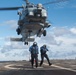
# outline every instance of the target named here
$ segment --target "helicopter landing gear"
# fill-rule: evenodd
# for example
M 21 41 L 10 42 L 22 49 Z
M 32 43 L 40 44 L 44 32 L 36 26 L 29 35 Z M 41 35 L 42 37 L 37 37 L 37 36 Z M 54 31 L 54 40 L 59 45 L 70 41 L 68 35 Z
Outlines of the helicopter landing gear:
M 43 35 L 44 36 L 46 36 L 46 30 L 44 30 Z
M 20 28 L 17 28 L 16 30 L 18 35 L 20 35 L 21 31 Z
M 26 45 L 28 45 L 28 42 L 23 43 Z

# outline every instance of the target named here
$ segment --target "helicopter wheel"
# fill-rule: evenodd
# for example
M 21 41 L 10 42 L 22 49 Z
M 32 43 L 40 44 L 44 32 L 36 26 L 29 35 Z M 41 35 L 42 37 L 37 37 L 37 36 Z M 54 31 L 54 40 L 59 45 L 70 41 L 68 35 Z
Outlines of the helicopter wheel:
M 46 36 L 46 30 L 44 30 L 43 35 L 44 36 Z
M 23 43 L 26 45 L 28 45 L 28 42 Z
M 21 31 L 20 28 L 17 28 L 16 31 L 18 35 L 22 32 Z

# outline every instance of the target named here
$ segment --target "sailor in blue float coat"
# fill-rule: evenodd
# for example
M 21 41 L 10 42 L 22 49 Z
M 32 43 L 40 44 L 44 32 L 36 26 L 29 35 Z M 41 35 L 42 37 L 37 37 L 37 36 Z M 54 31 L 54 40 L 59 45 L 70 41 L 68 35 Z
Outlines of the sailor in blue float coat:
M 34 44 L 29 48 L 29 50 L 31 54 L 31 61 L 32 67 L 33 69 L 34 60 L 35 58 L 35 66 L 38 67 L 38 55 L 39 51 L 38 53 L 38 47 L 36 42 L 32 43 Z
M 44 45 L 40 48 L 41 58 L 40 67 L 43 63 L 44 60 L 44 56 L 47 60 L 50 67 L 51 64 L 48 57 L 49 56 L 45 53 L 49 50 L 46 48 L 46 45 Z

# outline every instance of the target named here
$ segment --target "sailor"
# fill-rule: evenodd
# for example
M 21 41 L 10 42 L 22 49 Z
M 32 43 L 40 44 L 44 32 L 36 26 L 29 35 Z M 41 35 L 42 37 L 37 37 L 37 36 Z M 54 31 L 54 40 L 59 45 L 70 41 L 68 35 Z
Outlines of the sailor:
M 38 65 L 38 47 L 36 42 L 32 43 L 34 44 L 29 48 L 29 50 L 31 54 L 31 64 L 33 69 L 34 61 L 35 59 L 35 65 L 37 69 Z
M 47 59 L 49 66 L 52 65 L 49 60 L 48 55 L 45 53 L 49 50 L 46 48 L 46 45 L 44 45 L 40 48 L 41 58 L 40 67 L 43 63 L 44 59 L 44 57 Z

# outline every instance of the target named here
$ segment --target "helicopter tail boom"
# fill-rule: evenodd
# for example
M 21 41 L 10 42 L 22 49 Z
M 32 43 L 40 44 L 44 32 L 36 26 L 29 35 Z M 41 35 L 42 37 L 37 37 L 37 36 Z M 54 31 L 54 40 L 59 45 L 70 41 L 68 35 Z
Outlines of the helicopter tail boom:
M 10 38 L 11 41 L 22 41 L 22 38 Z
M 25 40 L 24 40 L 21 38 L 10 38 L 11 41 L 18 41 L 19 43 L 19 41 L 23 42 L 27 41 L 28 42 L 32 42 L 36 39 L 32 38 L 28 38 Z

